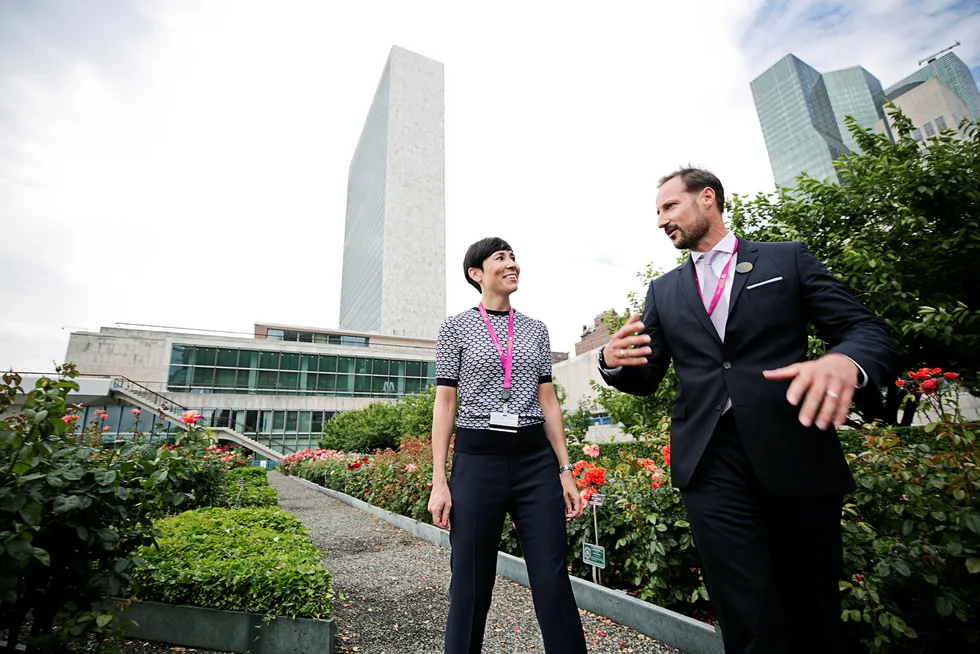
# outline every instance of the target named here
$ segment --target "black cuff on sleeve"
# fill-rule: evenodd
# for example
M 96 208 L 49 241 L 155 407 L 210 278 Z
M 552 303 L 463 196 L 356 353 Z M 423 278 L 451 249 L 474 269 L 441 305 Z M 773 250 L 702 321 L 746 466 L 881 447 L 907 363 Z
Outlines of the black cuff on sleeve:
M 449 378 L 436 378 L 436 386 L 443 386 L 454 387 L 454 388 L 458 387 L 458 380 Z
M 552 383 L 553 380 L 552 375 L 544 375 L 539 377 L 539 384 L 550 383 Z

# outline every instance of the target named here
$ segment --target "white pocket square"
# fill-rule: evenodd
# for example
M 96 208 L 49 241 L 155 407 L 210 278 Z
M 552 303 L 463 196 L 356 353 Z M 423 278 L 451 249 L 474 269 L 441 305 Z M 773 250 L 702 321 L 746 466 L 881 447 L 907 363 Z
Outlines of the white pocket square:
M 784 278 L 780 276 L 756 283 L 747 286 L 746 289 L 749 290 L 762 286 L 776 282 L 780 281 Z

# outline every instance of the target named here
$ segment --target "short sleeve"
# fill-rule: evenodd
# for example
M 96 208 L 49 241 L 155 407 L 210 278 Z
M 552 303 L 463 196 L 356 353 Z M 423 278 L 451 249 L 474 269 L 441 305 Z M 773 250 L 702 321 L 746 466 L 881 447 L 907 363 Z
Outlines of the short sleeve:
M 540 321 L 541 333 L 541 362 L 539 374 L 539 384 L 548 383 L 552 382 L 552 362 L 550 346 L 550 338 L 548 330 L 544 323 Z
M 451 318 L 447 318 L 440 327 L 436 349 L 436 386 L 458 387 L 461 362 L 461 344 L 458 331 L 453 323 Z

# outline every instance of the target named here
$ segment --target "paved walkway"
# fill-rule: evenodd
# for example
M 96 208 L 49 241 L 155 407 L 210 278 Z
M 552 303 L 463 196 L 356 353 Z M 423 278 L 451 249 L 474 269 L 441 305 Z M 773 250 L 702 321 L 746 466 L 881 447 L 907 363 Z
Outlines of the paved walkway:
M 313 533 L 314 542 L 324 553 L 323 563 L 333 576 L 334 588 L 345 598 L 336 604 L 338 654 L 441 654 L 450 580 L 449 551 L 412 536 L 381 520 L 317 492 L 292 479 L 273 472 L 268 479 L 278 492 L 280 506 L 298 517 Z M 530 590 L 498 575 L 484 643 L 484 653 L 511 654 L 545 651 L 535 618 Z M 679 651 L 593 614 L 581 612 L 589 650 L 593 654 L 647 654 Z

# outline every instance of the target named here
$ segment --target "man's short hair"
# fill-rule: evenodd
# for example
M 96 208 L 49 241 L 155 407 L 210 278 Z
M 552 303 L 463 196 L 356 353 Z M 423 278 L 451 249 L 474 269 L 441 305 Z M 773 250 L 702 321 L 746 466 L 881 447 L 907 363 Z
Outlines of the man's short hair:
M 497 251 L 504 250 L 513 252 L 512 247 L 505 241 L 498 237 L 488 237 L 474 243 L 468 248 L 464 257 L 463 268 L 464 276 L 467 282 L 479 291 L 481 290 L 480 285 L 469 276 L 468 271 L 471 268 L 476 268 L 482 270 L 483 261 Z
M 683 167 L 659 179 L 658 188 L 668 181 L 676 177 L 680 177 L 688 193 L 698 193 L 705 188 L 711 187 L 715 193 L 716 203 L 720 213 L 724 213 L 724 190 L 719 178 L 709 171 L 704 169 L 689 167 Z

